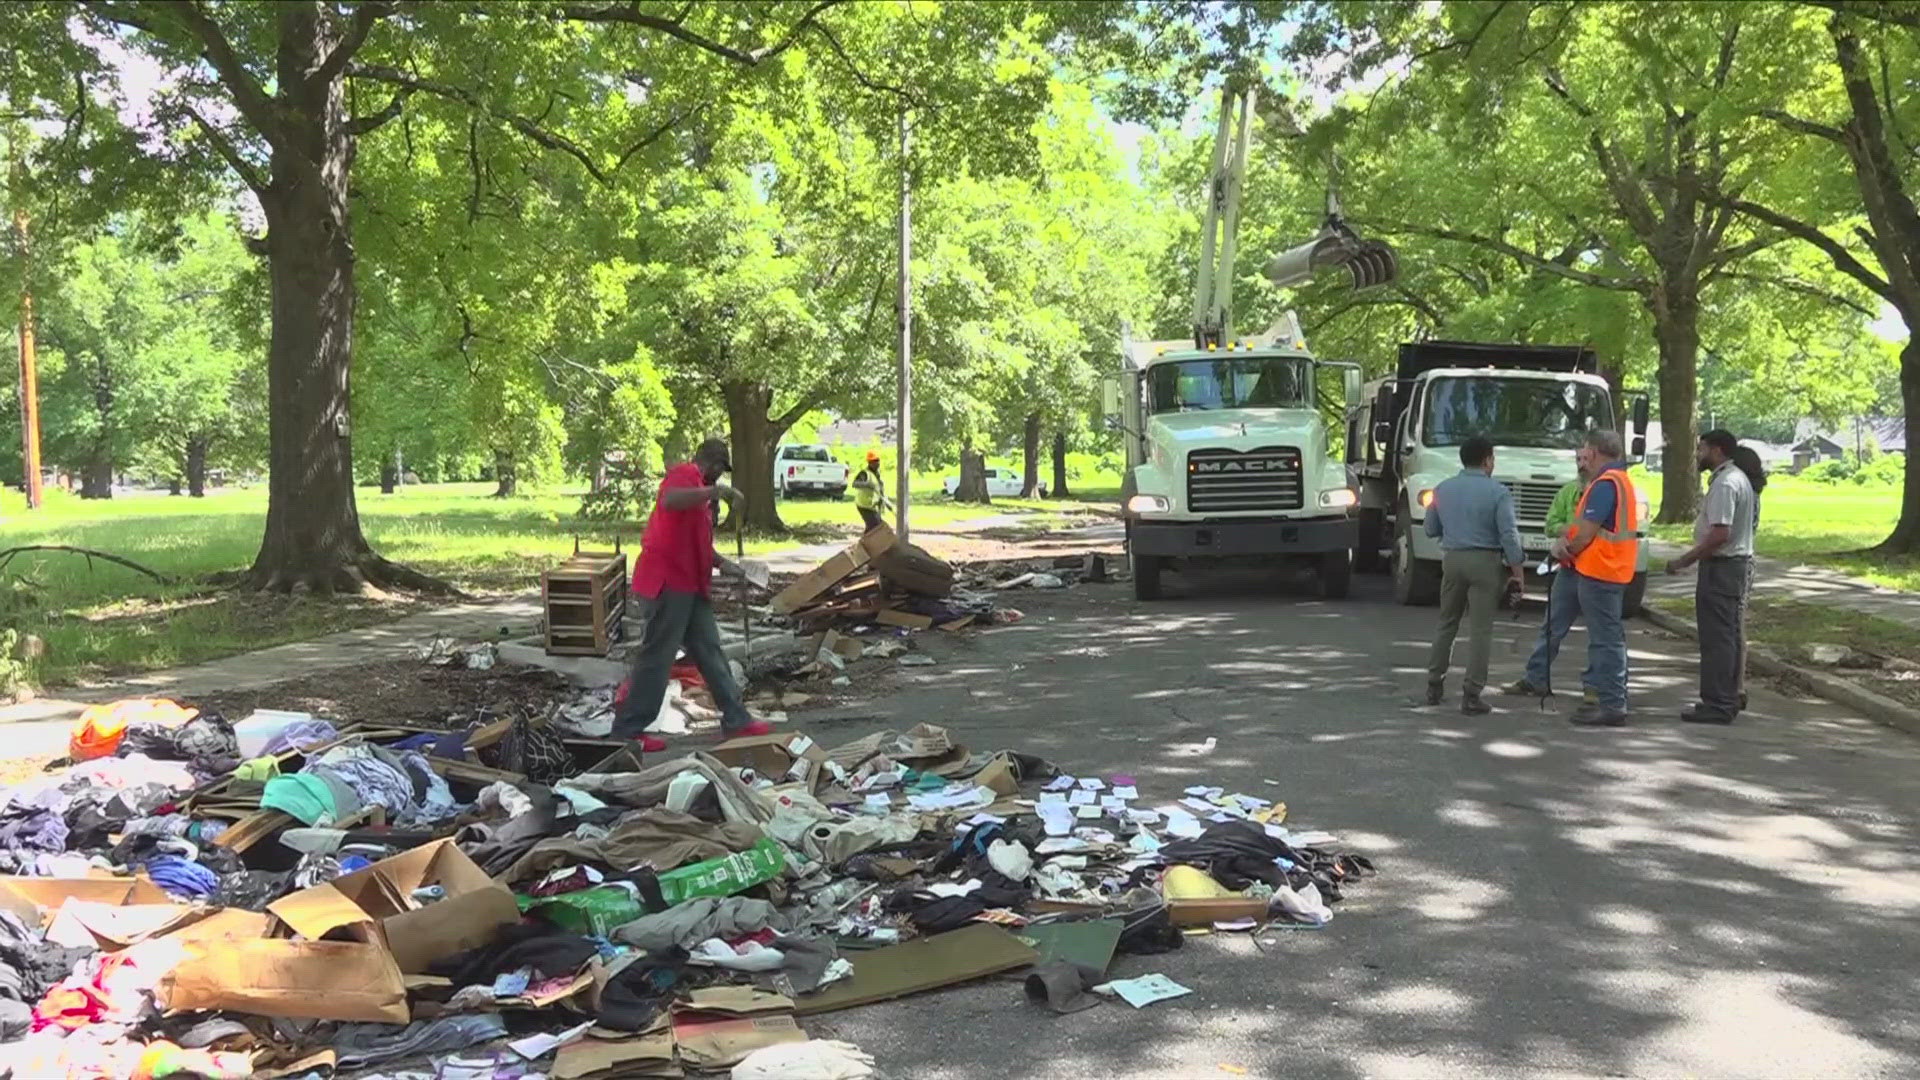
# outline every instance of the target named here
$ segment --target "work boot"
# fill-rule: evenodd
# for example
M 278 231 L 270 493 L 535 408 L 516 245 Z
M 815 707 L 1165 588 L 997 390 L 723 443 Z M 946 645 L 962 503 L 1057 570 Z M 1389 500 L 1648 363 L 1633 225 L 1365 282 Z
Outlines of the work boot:
M 1462 696 L 1461 707 L 1461 712 L 1466 715 L 1473 716 L 1489 714 L 1493 708 L 1484 702 L 1477 691 L 1465 691 Z
M 1679 716 L 1684 722 L 1700 724 L 1729 725 L 1734 722 L 1734 714 L 1720 711 L 1702 703 L 1695 703 L 1684 708 Z
M 1427 685 L 1425 701 L 1426 705 L 1440 705 L 1444 699 L 1444 682 L 1436 681 L 1430 681 Z
M 1551 695 L 1549 689 L 1534 686 L 1524 677 L 1502 687 L 1499 692 L 1503 695 L 1509 696 L 1532 697 L 1544 698 Z
M 1577 726 L 1590 727 L 1617 727 L 1624 726 L 1628 720 L 1625 712 L 1612 712 L 1607 710 L 1595 700 L 1584 704 L 1569 717 L 1569 722 Z
M 1744 689 L 1739 692 L 1737 704 L 1736 712 L 1745 712 L 1748 708 L 1748 693 Z

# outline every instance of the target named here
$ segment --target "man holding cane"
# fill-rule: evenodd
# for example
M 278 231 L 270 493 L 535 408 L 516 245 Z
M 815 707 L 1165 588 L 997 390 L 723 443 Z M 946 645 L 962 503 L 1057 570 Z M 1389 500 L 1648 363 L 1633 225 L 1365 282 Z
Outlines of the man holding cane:
M 710 438 L 699 447 L 691 462 L 672 467 L 664 477 L 647 525 L 632 585 L 633 596 L 645 607 L 646 619 L 640 646 L 635 653 L 626 696 L 618 703 L 612 737 L 639 740 L 645 753 L 665 750 L 665 741 L 642 732 L 657 716 L 667 691 L 671 666 L 682 647 L 698 668 L 722 714 L 723 739 L 770 733 L 771 725 L 749 717 L 722 648 L 710 597 L 711 577 L 716 566 L 725 572 L 744 576 L 744 569 L 714 551 L 713 538 L 716 504 L 724 498 L 739 512 L 745 497 L 717 479 L 731 469 L 726 441 Z

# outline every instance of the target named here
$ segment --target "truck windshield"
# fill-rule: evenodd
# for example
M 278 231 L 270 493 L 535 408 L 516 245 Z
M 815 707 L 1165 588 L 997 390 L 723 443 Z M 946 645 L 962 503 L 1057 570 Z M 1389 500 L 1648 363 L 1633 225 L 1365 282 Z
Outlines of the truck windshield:
M 1476 434 L 1487 438 L 1496 445 L 1565 449 L 1578 449 L 1588 431 L 1613 426 L 1608 391 L 1584 382 L 1475 376 L 1436 379 L 1429 388 L 1423 424 L 1424 442 L 1430 446 L 1457 446 Z
M 1151 368 L 1148 376 L 1150 411 L 1155 414 L 1174 412 L 1264 407 L 1277 408 L 1303 408 L 1312 405 L 1308 395 L 1313 387 L 1311 361 L 1295 357 L 1254 357 L 1248 356 L 1163 363 Z
M 782 451 L 782 459 L 813 462 L 830 462 L 832 458 L 828 450 L 823 447 L 789 447 Z

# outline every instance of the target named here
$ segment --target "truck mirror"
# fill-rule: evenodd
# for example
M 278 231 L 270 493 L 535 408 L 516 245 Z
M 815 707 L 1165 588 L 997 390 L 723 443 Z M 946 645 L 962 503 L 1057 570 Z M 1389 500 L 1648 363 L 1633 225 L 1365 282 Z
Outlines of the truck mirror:
M 1359 370 L 1351 368 L 1342 369 L 1345 404 L 1349 407 L 1357 407 L 1361 401 L 1361 379 Z
M 1102 413 L 1110 422 L 1110 427 L 1119 422 L 1122 413 L 1119 380 L 1116 375 L 1108 375 L 1101 378 L 1101 389 Z
M 1646 454 L 1647 440 L 1644 435 L 1637 435 L 1631 440 L 1630 451 L 1630 458 L 1637 461 L 1644 460 Z
M 1392 426 L 1390 422 L 1382 420 L 1374 423 L 1372 429 L 1372 438 L 1375 443 L 1384 444 L 1390 442 L 1392 435 Z
M 1649 430 L 1649 398 L 1644 395 L 1638 395 L 1634 401 L 1632 415 L 1634 428 L 1637 432 L 1644 433 Z M 1638 451 L 1635 456 L 1640 456 Z M 1640 441 L 1644 443 L 1644 439 Z

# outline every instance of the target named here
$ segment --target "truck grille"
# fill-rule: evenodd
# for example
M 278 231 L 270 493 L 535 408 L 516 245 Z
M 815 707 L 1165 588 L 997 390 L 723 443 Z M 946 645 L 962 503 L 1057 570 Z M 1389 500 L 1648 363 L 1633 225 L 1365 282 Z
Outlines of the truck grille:
M 1297 510 L 1303 506 L 1303 488 L 1300 450 L 1293 447 L 1265 447 L 1252 450 L 1210 449 L 1195 450 L 1188 454 L 1187 507 L 1195 513 Z
M 1517 521 L 1531 523 L 1544 522 L 1562 485 L 1549 482 L 1503 481 L 1503 483 L 1513 495 Z

